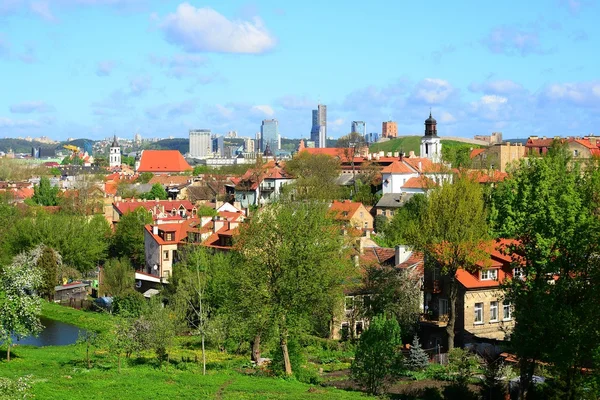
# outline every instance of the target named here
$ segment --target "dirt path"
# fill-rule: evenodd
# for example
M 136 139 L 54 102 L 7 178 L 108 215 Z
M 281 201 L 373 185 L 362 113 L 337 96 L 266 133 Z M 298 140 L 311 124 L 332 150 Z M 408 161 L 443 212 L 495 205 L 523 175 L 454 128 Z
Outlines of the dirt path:
M 222 400 L 221 399 L 223 398 L 223 394 L 225 390 L 228 386 L 232 384 L 235 379 L 236 378 L 232 378 L 222 384 L 219 388 L 216 394 L 216 399 Z

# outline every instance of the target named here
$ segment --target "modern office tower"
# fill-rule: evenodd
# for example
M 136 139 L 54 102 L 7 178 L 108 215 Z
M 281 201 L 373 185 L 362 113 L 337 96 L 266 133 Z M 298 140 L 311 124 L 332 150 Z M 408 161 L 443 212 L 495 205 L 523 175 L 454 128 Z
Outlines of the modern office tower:
M 387 121 L 382 123 L 382 137 L 389 138 L 396 138 L 397 136 L 397 123 L 394 121 Z
M 208 157 L 212 155 L 212 148 L 211 129 L 202 129 L 198 130 L 189 130 L 189 148 L 190 156 L 194 158 L 204 158 Z
M 280 142 L 278 126 L 278 121 L 275 119 L 271 119 L 269 120 L 263 120 L 261 126 L 260 152 L 264 152 L 267 145 L 268 144 L 271 151 L 280 150 Z
M 366 134 L 366 123 L 363 121 L 352 121 L 351 128 L 351 133 L 357 133 L 361 135 L 363 138 Z
M 225 153 L 224 138 L 223 136 L 218 136 L 213 138 L 212 139 L 212 151 L 214 156 L 219 157 L 224 157 Z
M 327 105 L 318 104 L 318 108 L 312 111 L 312 118 L 311 141 L 315 141 L 315 146 L 318 148 L 326 148 L 327 126 Z
M 142 137 L 141 134 L 137 133 L 134 136 L 134 140 L 135 144 L 139 145 L 139 143 L 140 145 L 142 141 Z

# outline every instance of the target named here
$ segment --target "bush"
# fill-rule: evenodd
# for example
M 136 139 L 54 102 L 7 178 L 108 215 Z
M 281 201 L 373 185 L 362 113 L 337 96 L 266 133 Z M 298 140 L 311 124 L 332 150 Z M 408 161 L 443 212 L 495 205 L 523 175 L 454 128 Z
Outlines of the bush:
M 402 361 L 402 355 L 399 348 L 401 345 L 401 334 L 398 322 L 394 319 L 387 319 L 381 315 L 373 319 L 368 329 L 361 335 L 356 352 L 355 359 L 352 365 L 352 376 L 354 380 L 366 389 L 369 393 L 377 395 L 382 392 L 391 379 L 398 377 L 402 372 L 403 368 Z
M 31 387 L 31 375 L 26 375 L 28 376 L 21 377 L 15 380 L 8 378 L 4 377 L 0 377 L 0 398 L 3 399 L 10 400 L 25 399 L 30 398 L 29 394 Z
M 136 318 L 140 316 L 146 303 L 144 296 L 140 293 L 135 291 L 129 291 L 122 295 L 113 298 L 113 313 L 120 315 L 124 317 L 129 317 Z

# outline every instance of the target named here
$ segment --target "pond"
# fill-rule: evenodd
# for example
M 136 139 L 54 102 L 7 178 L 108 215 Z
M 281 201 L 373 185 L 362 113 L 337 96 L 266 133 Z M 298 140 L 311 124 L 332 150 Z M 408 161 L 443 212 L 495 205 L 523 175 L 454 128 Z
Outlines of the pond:
M 44 328 L 37 337 L 25 337 L 18 341 L 14 340 L 14 344 L 20 345 L 45 346 L 62 346 L 72 344 L 77 341 L 80 332 L 85 332 L 85 330 L 76 326 L 42 317 L 39 319 Z

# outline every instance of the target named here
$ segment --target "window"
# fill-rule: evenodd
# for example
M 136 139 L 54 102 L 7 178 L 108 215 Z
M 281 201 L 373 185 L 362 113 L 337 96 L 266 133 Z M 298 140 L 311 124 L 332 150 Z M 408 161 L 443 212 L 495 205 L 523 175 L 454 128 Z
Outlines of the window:
M 575 149 L 574 151 L 573 149 L 573 155 L 574 157 L 578 157 L 579 155 L 579 151 Z
M 168 241 L 172 241 L 173 239 L 173 233 L 171 232 L 169 232 L 165 234 L 165 240 Z
M 475 303 L 474 312 L 474 323 L 477 324 L 482 324 L 483 322 L 483 303 Z
M 345 299 L 345 309 L 346 311 L 350 311 L 354 309 L 354 297 L 352 296 L 346 296 Z
M 169 251 L 167 250 L 165 251 L 163 251 L 163 260 L 169 260 Z
M 440 315 L 444 315 L 448 314 L 448 300 L 446 299 L 439 299 L 439 313 Z
M 524 277 L 523 268 L 519 267 L 513 269 L 513 277 L 516 279 L 524 279 Z
M 361 321 L 357 321 L 355 325 L 355 332 L 357 336 L 360 336 L 362 334 L 363 330 L 363 322 Z
M 511 320 L 512 318 L 512 312 L 511 305 L 510 301 L 505 301 L 507 300 L 503 301 L 503 320 Z
M 490 322 L 494 322 L 498 321 L 498 302 L 496 301 L 492 301 L 490 304 Z
M 497 270 L 493 269 L 487 269 L 481 271 L 481 280 L 497 280 Z
M 362 212 L 360 212 L 360 217 L 361 219 L 364 218 L 364 213 Z

